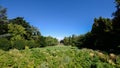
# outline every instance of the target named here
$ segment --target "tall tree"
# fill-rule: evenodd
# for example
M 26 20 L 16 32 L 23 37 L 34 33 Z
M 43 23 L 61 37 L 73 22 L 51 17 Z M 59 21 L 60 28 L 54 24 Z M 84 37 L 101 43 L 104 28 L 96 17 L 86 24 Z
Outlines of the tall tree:
M 115 2 L 116 4 L 116 8 L 117 10 L 113 13 L 113 17 L 114 15 L 112 26 L 113 24 L 114 31 L 118 31 L 119 33 L 120 29 L 120 0 L 116 0 Z
M 25 37 L 24 35 L 25 39 L 29 39 L 27 40 L 32 39 L 33 36 L 39 36 L 41 35 L 40 31 L 35 27 L 30 25 L 26 20 L 25 21 L 23 17 L 16 17 L 18 18 L 11 19 L 10 22 L 11 23 L 20 25 L 24 27 L 26 32 L 26 33 Z M 35 38 L 36 37 L 34 37 L 34 38 Z
M 117 49 L 120 44 L 120 38 L 119 40 L 120 36 L 120 0 L 115 0 L 116 6 L 116 10 L 113 14 L 113 16 L 114 16 L 112 20 L 113 32 L 112 30 L 113 34 L 112 37 L 113 35 L 113 39 L 114 41 L 113 42 Z
M 7 12 L 6 14 L 7 9 L 2 7 L 1 5 L 0 8 L 0 20 L 6 20 L 7 18 Z
M 94 23 L 92 27 L 92 30 L 91 31 L 94 38 L 94 47 L 100 49 L 104 49 L 108 48 L 108 49 L 112 48 L 113 44 L 112 40 L 113 42 L 112 38 L 112 34 L 111 36 L 113 28 L 112 25 L 112 21 L 108 18 L 103 18 L 101 17 L 97 19 L 95 17 Z
M 17 17 L 15 18 L 10 20 L 10 23 L 17 24 L 23 26 L 24 28 L 28 28 L 32 26 L 27 22 L 26 23 L 26 19 L 25 21 L 23 17 Z
M 96 17 L 94 20 L 94 24 L 93 24 L 91 32 L 94 33 L 98 33 L 98 34 L 111 31 L 112 29 L 112 21 L 110 19 L 106 18 L 99 17 L 98 20 Z
M 7 14 L 6 13 L 7 9 L 2 7 L 1 5 L 0 8 L 0 35 L 5 34 L 6 34 L 8 29 L 7 26 L 8 21 L 7 18 Z
M 16 40 L 20 40 L 24 39 L 24 34 L 26 34 L 25 28 L 20 25 L 10 23 L 9 25 L 8 23 L 8 32 L 12 35 L 11 40 L 15 41 Z

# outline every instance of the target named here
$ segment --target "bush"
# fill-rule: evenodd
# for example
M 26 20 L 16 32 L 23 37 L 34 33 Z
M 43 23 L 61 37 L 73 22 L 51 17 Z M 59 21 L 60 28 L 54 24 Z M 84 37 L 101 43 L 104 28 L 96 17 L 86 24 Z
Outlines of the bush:
M 40 47 L 53 46 L 57 45 L 58 44 L 58 40 L 57 39 L 50 36 L 46 37 L 42 36 L 40 38 L 39 45 L 40 43 Z
M 26 44 L 27 46 L 26 40 L 15 40 L 17 41 L 13 41 L 13 45 L 12 48 L 19 49 L 19 50 L 24 49 L 25 49 Z
M 20 50 L 25 49 L 25 46 L 29 46 L 27 47 L 32 48 L 40 47 L 39 43 L 33 40 L 28 40 L 30 41 L 26 40 L 22 40 L 10 41 L 5 38 L 0 38 L 0 49 L 4 50 L 15 49 L 19 49 Z
M 116 67 L 112 65 L 104 62 L 97 62 L 96 64 L 96 68 L 114 68 Z
M 28 48 L 33 48 L 40 47 L 40 45 L 36 42 L 33 40 L 29 40 L 28 42 L 27 40 L 27 45 L 26 46 L 30 47 Z
M 10 41 L 4 38 L 0 38 L 0 49 L 7 50 L 9 50 L 11 48 L 11 44 Z
M 40 43 L 39 41 L 40 47 L 46 47 L 47 45 L 45 39 L 45 37 L 43 36 L 40 37 Z
M 58 40 L 57 39 L 50 36 L 46 37 L 45 38 L 45 42 L 47 46 L 54 46 L 58 44 Z

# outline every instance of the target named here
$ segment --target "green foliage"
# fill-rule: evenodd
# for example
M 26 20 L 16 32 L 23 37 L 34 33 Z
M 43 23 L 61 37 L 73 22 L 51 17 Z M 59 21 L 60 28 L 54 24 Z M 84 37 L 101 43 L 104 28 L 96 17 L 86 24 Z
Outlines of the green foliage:
M 99 63 L 96 63 L 96 68 L 116 68 L 116 67 L 110 64 L 103 62 L 105 63 L 101 62 L 97 62 Z
M 90 46 L 94 44 L 93 38 L 94 40 L 93 34 L 92 36 L 91 32 L 90 32 L 86 33 L 87 34 L 77 36 L 73 35 L 69 37 L 66 37 L 62 40 L 64 45 L 66 45 L 77 46 L 79 48 L 85 47 L 89 47 L 89 48 L 93 46 Z M 91 39 L 92 39 L 92 40 L 91 41 Z
M 25 28 L 26 34 L 24 36 L 25 39 L 29 40 L 33 39 L 33 36 L 41 36 L 41 34 L 39 30 L 37 30 L 39 29 L 35 27 L 30 25 L 26 20 L 25 21 L 23 17 L 16 17 L 18 18 L 11 19 L 10 22 L 11 23 L 15 24 L 20 25 Z
M 0 35 L 8 33 L 8 30 L 7 23 L 6 23 L 2 21 L 0 21 Z
M 85 47 L 92 48 L 93 48 L 94 42 L 94 37 L 91 32 L 89 32 L 83 35 L 80 35 L 78 38 L 77 45 L 75 45 L 79 48 Z
M 7 12 L 6 8 L 5 8 L 1 6 L 0 7 L 0 36 L 2 34 L 6 34 L 8 29 L 7 26 L 8 20 L 7 22 L 6 10 Z
M 117 57 L 116 59 L 116 63 L 120 68 L 120 57 Z
M 62 40 L 60 40 L 64 42 L 61 42 L 65 45 L 69 45 L 76 46 L 76 45 L 78 41 L 78 36 L 74 35 L 71 35 L 73 36 L 66 37 Z
M 10 41 L 13 43 L 12 48 L 13 49 L 17 49 L 22 50 L 26 48 L 24 47 L 28 47 L 28 49 L 31 48 L 29 49 L 34 48 L 39 48 L 40 46 L 40 44 L 34 40 L 18 40 L 14 41 Z
M 13 41 L 13 43 L 12 48 L 15 49 L 13 48 L 17 49 L 22 50 L 20 49 L 25 49 L 25 47 L 27 44 L 25 40 L 17 40 Z
M 0 20 L 6 20 L 7 18 L 7 14 L 6 13 L 7 9 L 1 6 L 0 7 Z
M 115 68 L 120 67 L 119 64 L 120 64 L 117 60 L 117 63 L 113 61 L 113 65 L 110 61 L 109 63 L 110 58 L 109 55 L 105 54 L 101 52 L 95 51 L 88 49 L 82 49 L 80 50 L 74 47 L 64 46 L 56 46 L 52 47 L 38 48 L 37 48 L 21 50 L 13 49 L 9 51 L 6 51 L 6 52 L 2 50 L 0 50 L 0 67 L 4 68 L 4 67 L 8 68 L 6 67 L 13 68 L 39 68 L 43 67 L 52 68 Z M 103 62 L 103 58 L 105 59 Z M 118 57 L 120 57 L 119 55 Z
M 95 17 L 94 23 L 92 27 L 92 28 L 91 32 L 89 32 L 79 37 L 78 38 L 77 44 L 78 42 L 77 47 L 82 48 L 80 47 L 85 47 L 95 49 L 99 49 L 104 50 L 109 52 L 112 48 L 113 50 L 117 48 L 119 44 L 120 43 L 116 41 L 120 41 L 116 39 L 120 37 L 119 36 L 117 33 L 119 32 L 114 32 L 114 27 L 113 29 L 112 21 L 110 19 L 106 18 L 103 18 L 101 17 L 97 19 Z
M 95 44 L 92 44 L 96 47 L 94 48 L 99 48 L 100 49 L 104 47 L 105 47 L 106 50 L 106 46 L 108 48 L 107 44 L 108 46 L 109 44 L 110 49 L 113 45 L 112 40 L 113 42 L 112 35 L 113 26 L 112 28 L 112 21 L 110 19 L 106 19 L 101 17 L 99 19 L 95 19 L 94 22 L 93 26 L 92 27 L 91 33 L 93 38 L 94 36 L 94 39 L 91 38 L 92 41 L 93 39 L 93 43 Z
M 41 36 L 39 40 L 39 43 L 41 47 L 46 47 L 47 46 L 46 41 L 44 36 Z
M 120 49 L 119 44 L 120 46 L 120 39 L 117 38 L 120 38 L 120 0 L 115 0 L 117 10 L 113 13 L 113 17 L 114 15 L 113 19 L 98 17 L 100 18 L 95 18 L 94 21 L 91 31 L 83 35 L 77 36 L 76 38 L 69 36 L 71 37 L 66 37 L 61 41 L 66 45 L 74 45 L 78 47 L 79 48 L 85 47 L 86 48 L 98 49 L 103 50 L 109 52 L 114 52 L 118 53 L 119 49 Z
M 0 49 L 7 50 L 9 50 L 11 48 L 11 44 L 10 41 L 5 38 L 0 38 Z
M 113 42 L 116 47 L 116 48 L 120 45 L 120 41 L 119 43 L 120 39 L 117 38 L 120 38 L 120 0 L 115 0 L 117 10 L 113 13 L 113 17 L 114 16 L 112 20 L 113 31 L 111 32 L 114 34 L 112 34 L 114 42 Z M 119 50 L 119 49 L 118 48 L 118 50 Z
M 40 46 L 39 42 L 37 42 L 34 40 L 30 40 L 25 42 L 28 43 L 24 46 L 28 46 L 30 48 L 35 48 L 40 47 Z
M 91 32 L 97 33 L 101 33 L 108 32 L 112 30 L 112 21 L 110 19 L 106 18 L 99 17 L 99 19 L 94 18 L 96 19 L 94 19 L 94 24 L 93 24 Z
M 24 39 L 23 35 L 26 34 L 25 28 L 20 25 L 10 23 L 9 25 L 8 23 L 8 32 L 12 35 L 11 40 L 14 40 L 12 41 L 16 40 L 20 40 Z
M 45 42 L 46 46 L 53 46 L 58 44 L 58 40 L 57 39 L 50 36 L 46 37 L 45 38 Z
M 69 38 L 65 37 L 63 40 L 64 45 L 69 45 Z
M 10 20 L 10 23 L 20 25 L 24 27 L 25 28 L 31 27 L 29 23 L 25 21 L 23 17 L 17 17 L 15 18 Z

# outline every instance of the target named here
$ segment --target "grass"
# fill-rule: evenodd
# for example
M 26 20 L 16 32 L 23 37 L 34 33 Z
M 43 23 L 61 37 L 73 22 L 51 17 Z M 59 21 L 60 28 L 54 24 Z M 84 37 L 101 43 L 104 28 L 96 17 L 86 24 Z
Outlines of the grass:
M 120 68 L 120 57 L 119 55 L 111 54 L 111 55 L 103 53 L 99 51 L 95 51 L 90 49 L 77 49 L 76 47 L 66 46 L 50 46 L 52 47 L 38 48 L 29 49 L 21 50 L 13 49 L 9 51 L 6 51 L 0 50 L 0 67 L 3 68 Z

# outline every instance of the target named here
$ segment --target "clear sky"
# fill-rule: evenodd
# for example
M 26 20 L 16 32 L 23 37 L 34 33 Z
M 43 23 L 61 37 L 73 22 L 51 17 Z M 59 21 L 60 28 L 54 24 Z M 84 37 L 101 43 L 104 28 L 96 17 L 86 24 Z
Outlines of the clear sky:
M 93 22 L 94 18 L 96 17 L 98 18 L 99 16 L 111 18 L 112 14 L 115 10 L 115 7 L 114 0 L 0 0 L 0 5 L 7 8 L 8 9 L 7 13 L 9 18 L 14 18 L 20 16 L 20 17 L 24 17 L 26 21 L 28 21 L 30 24 L 35 26 L 39 28 L 42 35 L 46 36 L 50 36 L 48 35 L 55 37 L 59 39 L 61 39 L 66 36 L 70 36 L 70 35 L 74 34 L 78 35 L 83 34 L 91 30 L 91 29 Z

